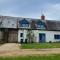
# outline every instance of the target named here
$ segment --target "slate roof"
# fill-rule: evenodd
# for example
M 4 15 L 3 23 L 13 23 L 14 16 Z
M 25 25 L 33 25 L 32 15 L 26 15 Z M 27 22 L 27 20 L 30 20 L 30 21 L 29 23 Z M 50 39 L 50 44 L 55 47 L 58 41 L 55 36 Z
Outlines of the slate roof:
M 17 23 L 17 19 L 15 17 L 5 16 L 0 16 L 0 28 L 18 28 L 16 27 Z
M 60 21 L 56 21 L 46 20 L 47 31 L 48 30 L 57 30 L 55 31 L 60 30 Z
M 43 23 L 44 25 L 45 23 L 46 30 L 55 31 L 60 31 L 60 21 L 48 20 L 44 20 L 31 18 L 25 18 L 31 25 L 32 20 L 33 21 L 36 21 L 33 23 L 42 24 L 38 22 L 42 21 Z M 4 16 L 0 16 L 0 21 L 0 25 L 3 23 L 1 21 L 5 20 L 8 19 L 6 20 L 11 20 L 12 21 L 13 20 L 17 22 L 18 20 L 18 22 L 24 19 L 24 18 L 20 17 L 16 17 Z M 16 24 L 16 23 L 15 22 L 15 24 Z M 17 26 L 16 27 L 17 29 Z M 1 28 L 2 27 L 0 27 L 0 28 Z

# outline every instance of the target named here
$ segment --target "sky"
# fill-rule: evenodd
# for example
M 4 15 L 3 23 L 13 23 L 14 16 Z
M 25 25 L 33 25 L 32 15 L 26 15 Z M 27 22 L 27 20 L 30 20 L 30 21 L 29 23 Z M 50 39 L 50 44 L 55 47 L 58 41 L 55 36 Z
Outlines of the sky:
M 23 17 L 26 18 L 24 17 L 31 18 L 40 18 L 41 15 L 44 14 L 47 20 L 60 20 L 60 0 L 0 0 L 0 15 L 8 16 L 12 16 L 16 17 L 14 16 L 19 17 Z

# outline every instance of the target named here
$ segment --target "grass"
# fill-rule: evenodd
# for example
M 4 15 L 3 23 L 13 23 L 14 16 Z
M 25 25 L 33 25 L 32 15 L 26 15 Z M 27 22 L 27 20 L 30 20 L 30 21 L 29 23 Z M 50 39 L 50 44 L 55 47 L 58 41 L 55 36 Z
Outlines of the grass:
M 21 48 L 24 49 L 33 49 L 46 48 L 60 48 L 60 43 L 34 43 L 30 44 L 21 44 Z
M 37 55 L 35 56 L 24 56 L 12 57 L 0 57 L 0 60 L 60 60 L 60 55 L 54 55 L 42 56 Z

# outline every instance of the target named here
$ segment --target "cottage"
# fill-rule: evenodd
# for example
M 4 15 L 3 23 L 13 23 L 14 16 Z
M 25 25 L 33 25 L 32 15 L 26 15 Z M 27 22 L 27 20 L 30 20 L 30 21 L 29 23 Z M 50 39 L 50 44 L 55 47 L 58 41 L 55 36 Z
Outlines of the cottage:
M 45 16 L 43 15 L 42 14 L 41 19 L 26 18 L 16 17 L 4 16 L 0 16 L 0 41 L 8 42 L 12 42 L 10 43 L 15 42 L 16 44 L 16 42 L 20 43 L 21 42 L 37 42 L 41 43 L 50 42 L 59 42 L 60 40 L 60 21 L 49 20 L 45 20 Z
M 21 24 L 21 22 L 19 22 L 19 24 L 20 26 L 18 27 L 20 29 L 18 30 L 18 42 L 21 42 L 23 40 L 24 43 L 25 41 L 28 38 L 29 35 L 30 34 L 29 40 L 30 39 L 30 41 L 32 40 L 32 41 L 34 41 L 34 42 L 45 43 L 45 42 L 59 42 L 60 41 L 60 21 L 53 21 L 53 20 L 45 20 L 45 16 L 41 16 L 41 19 L 30 19 L 30 20 L 26 18 L 26 19 L 22 19 L 22 21 L 23 23 Z M 23 25 L 21 29 L 21 25 Z M 25 21 L 24 23 L 23 21 Z M 27 24 L 26 24 L 27 23 Z M 21 24 L 21 25 L 20 24 Z M 30 32 L 30 33 L 29 33 Z M 30 39 L 31 38 L 31 39 Z

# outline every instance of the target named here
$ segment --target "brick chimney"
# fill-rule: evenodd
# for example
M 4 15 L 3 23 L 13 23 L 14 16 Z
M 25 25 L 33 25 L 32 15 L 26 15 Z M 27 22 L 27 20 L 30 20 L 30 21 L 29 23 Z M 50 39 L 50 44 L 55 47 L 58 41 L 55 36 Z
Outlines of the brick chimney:
M 45 20 L 45 17 L 43 13 L 41 16 L 41 20 Z

